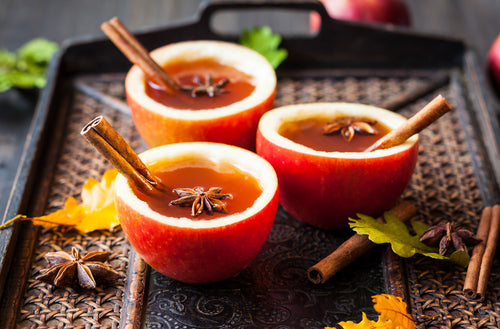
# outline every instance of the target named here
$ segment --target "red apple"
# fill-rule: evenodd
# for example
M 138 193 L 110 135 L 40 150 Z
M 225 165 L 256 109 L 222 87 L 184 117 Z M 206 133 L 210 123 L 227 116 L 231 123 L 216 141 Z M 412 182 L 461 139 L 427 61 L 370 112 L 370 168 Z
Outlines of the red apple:
M 344 103 L 312 103 L 287 106 L 269 111 L 261 118 L 257 134 L 257 153 L 272 164 L 277 173 L 280 189 L 280 203 L 291 215 L 298 219 L 321 228 L 330 229 L 342 228 L 348 226 L 348 218 L 360 213 L 376 216 L 389 209 L 397 202 L 412 176 L 417 161 L 418 145 L 418 135 L 413 136 L 403 144 L 387 149 L 370 152 L 330 152 L 318 151 L 292 141 L 279 134 L 280 127 L 285 123 L 315 118 L 360 117 L 377 120 L 393 130 L 407 120 L 400 115 L 390 111 L 367 105 Z
M 221 64 L 232 67 L 249 76 L 255 88 L 246 98 L 226 106 L 210 109 L 178 109 L 164 105 L 149 97 L 146 91 L 146 83 L 145 76 L 139 66 L 133 66 L 127 75 L 125 82 L 126 94 L 134 122 L 141 136 L 150 147 L 179 142 L 204 141 L 224 143 L 238 146 L 253 150 L 255 146 L 255 136 L 259 119 L 263 113 L 272 108 L 276 89 L 276 73 L 270 64 L 263 56 L 251 49 L 233 43 L 218 41 L 187 41 L 171 44 L 154 50 L 151 54 L 154 60 L 162 66 L 181 61 L 194 61 L 204 59 L 212 59 Z
M 205 283 L 223 280 L 236 275 L 253 260 L 267 239 L 275 218 L 278 202 L 278 186 L 276 174 L 270 164 L 252 152 L 238 147 L 214 143 L 197 142 L 172 144 L 151 149 L 141 154 L 141 158 L 148 166 L 161 161 L 162 166 L 175 167 L 190 166 L 199 163 L 221 170 L 235 167 L 254 178 L 262 189 L 262 193 L 249 208 L 241 212 L 206 220 L 189 217 L 181 218 L 168 217 L 152 210 L 146 202 L 140 200 L 134 193 L 124 176 L 118 175 L 116 179 L 116 203 L 119 219 L 127 238 L 136 251 L 148 264 L 161 273 L 171 278 L 188 283 Z
M 409 26 L 411 22 L 409 11 L 403 0 L 321 0 L 330 16 L 337 19 L 346 20 L 371 22 L 384 23 L 388 23 L 405 26 Z M 321 23 L 318 13 L 312 13 L 310 20 L 311 31 L 317 31 Z
M 499 34 L 492 44 L 489 50 L 487 58 L 488 67 L 490 72 L 491 76 L 498 87 L 500 88 L 500 36 Z

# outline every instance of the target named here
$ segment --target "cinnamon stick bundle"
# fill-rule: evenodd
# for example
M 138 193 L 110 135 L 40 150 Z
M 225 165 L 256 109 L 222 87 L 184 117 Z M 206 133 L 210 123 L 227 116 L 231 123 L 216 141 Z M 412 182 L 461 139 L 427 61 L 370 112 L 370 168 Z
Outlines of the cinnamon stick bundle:
M 463 290 L 464 294 L 468 299 L 480 301 L 484 301 L 492 265 L 494 259 L 496 247 L 498 242 L 500 230 L 500 205 L 495 205 L 492 207 L 484 207 L 477 232 L 477 238 L 483 240 L 473 248 L 472 255 L 469 264 L 464 284 Z
M 442 95 L 438 95 L 422 109 L 404 123 L 404 124 L 393 130 L 381 138 L 363 152 L 370 152 L 379 149 L 389 148 L 403 143 L 414 134 L 418 133 L 441 117 L 443 115 L 451 110 L 451 107 Z
M 376 244 L 369 240 L 367 235 L 354 234 L 352 237 L 347 240 L 333 252 L 315 265 L 309 268 L 307 274 L 310 281 L 316 284 L 324 283 L 335 274 L 358 258 L 376 245 Z M 391 209 L 390 212 L 404 222 L 409 220 L 414 217 L 417 211 L 416 207 L 408 201 L 403 201 Z M 381 217 L 376 219 L 380 222 L 384 222 L 383 218 Z

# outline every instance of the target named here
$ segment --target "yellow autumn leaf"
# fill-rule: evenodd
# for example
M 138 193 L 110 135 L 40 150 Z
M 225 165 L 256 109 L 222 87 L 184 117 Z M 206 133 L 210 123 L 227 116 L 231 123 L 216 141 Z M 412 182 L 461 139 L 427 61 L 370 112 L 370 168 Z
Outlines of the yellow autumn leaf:
M 383 323 L 379 321 L 377 322 L 370 320 L 367 318 L 365 313 L 363 311 L 362 316 L 362 321 L 358 323 L 354 323 L 353 321 L 340 322 L 339 325 L 343 327 L 345 329 L 351 329 L 372 328 L 386 328 L 388 329 L 393 327 L 387 326 L 387 323 Z M 328 328 L 328 327 L 325 329 L 336 329 L 334 328 Z
M 74 226 L 79 232 L 86 233 L 101 229 L 111 229 L 119 225 L 116 209 L 114 204 L 115 192 L 114 184 L 117 173 L 116 169 L 110 169 L 104 173 L 101 183 L 91 177 L 86 181 L 81 191 L 82 204 L 78 205 L 77 201 L 72 196 L 66 200 L 64 208 L 44 216 L 32 218 L 33 223 L 45 227 L 51 227 L 55 225 L 65 225 Z
M 384 321 L 391 320 L 397 328 L 406 329 L 414 329 L 416 326 L 414 321 L 411 316 L 407 312 L 407 304 L 399 297 L 391 295 L 385 294 L 378 295 L 372 296 L 372 300 L 374 303 L 374 309 L 380 314 L 379 321 Z
M 374 303 L 374 309 L 380 313 L 379 319 L 377 321 L 369 320 L 363 312 L 362 315 L 362 321 L 358 323 L 354 323 L 353 321 L 340 322 L 339 325 L 346 329 L 379 329 L 377 328 L 386 329 L 415 329 L 416 327 L 415 323 L 411 317 L 407 312 L 407 304 L 399 297 L 386 294 L 371 296 Z M 324 329 L 335 329 L 333 328 L 327 327 Z
M 77 202 L 75 198 L 70 197 L 66 200 L 64 208 L 58 210 L 47 215 L 39 217 L 29 218 L 35 225 L 39 225 L 45 227 L 53 227 L 59 225 L 66 225 L 71 226 L 76 225 L 81 222 L 84 214 L 83 209 Z

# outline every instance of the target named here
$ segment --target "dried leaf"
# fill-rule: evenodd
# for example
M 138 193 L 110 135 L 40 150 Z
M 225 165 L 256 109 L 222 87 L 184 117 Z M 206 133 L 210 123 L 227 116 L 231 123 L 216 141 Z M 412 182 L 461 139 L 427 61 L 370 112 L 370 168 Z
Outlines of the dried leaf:
M 415 323 L 412 318 L 407 312 L 407 306 L 405 302 L 399 297 L 391 295 L 385 294 L 376 295 L 371 298 L 374 303 L 374 309 L 380 314 L 379 321 L 385 322 L 390 321 L 396 327 L 408 329 L 415 329 Z
M 84 233 L 90 232 L 95 230 L 104 229 L 111 229 L 119 225 L 119 222 L 114 202 L 115 198 L 115 179 L 118 172 L 114 169 L 110 169 L 104 173 L 102 180 L 99 182 L 91 178 L 83 186 L 81 195 L 82 199 L 82 206 L 84 209 L 85 213 L 84 217 L 79 224 L 76 225 L 76 229 Z
M 363 311 L 362 315 L 362 319 L 360 323 L 356 323 L 352 321 L 340 322 L 339 325 L 343 327 L 341 328 L 348 329 L 371 328 L 388 328 L 385 324 L 378 322 L 372 321 L 367 318 L 365 313 Z M 332 328 L 328 327 L 324 329 L 334 329 L 336 328 Z
M 419 222 L 411 222 L 412 227 L 416 234 L 412 235 L 404 223 L 400 221 L 397 217 L 387 211 L 384 215 L 385 223 L 380 223 L 372 217 L 362 214 L 358 214 L 359 219 L 354 219 L 350 218 L 350 227 L 359 234 L 368 236 L 371 241 L 378 244 L 386 243 L 390 243 L 393 251 L 400 256 L 407 258 L 412 256 L 418 253 L 432 258 L 449 260 L 462 266 L 467 267 L 469 261 L 469 257 L 467 253 L 463 251 L 456 251 L 448 257 L 440 255 L 437 248 L 428 246 L 419 241 L 420 235 L 428 227 L 424 224 Z
M 394 329 L 415 329 L 416 327 L 415 323 L 412 318 L 407 312 L 407 306 L 405 302 L 403 302 L 401 298 L 393 295 L 382 294 L 380 295 L 371 296 L 374 303 L 374 308 L 380 315 L 378 321 L 369 320 L 363 312 L 362 315 L 362 320 L 358 323 L 354 323 L 353 321 L 341 322 L 339 324 L 342 328 L 347 329 L 379 328 Z M 334 329 L 328 327 L 324 329 Z
M 72 226 L 76 225 L 81 222 L 84 215 L 84 211 L 82 207 L 78 204 L 75 198 L 70 197 L 66 200 L 64 208 L 61 209 L 44 216 L 39 217 L 29 218 L 35 225 L 39 225 L 45 227 L 52 227 L 60 225 L 65 225 Z
M 81 195 L 83 203 L 79 206 L 77 202 L 72 196 L 66 200 L 64 208 L 44 216 L 31 218 L 34 224 L 46 227 L 51 227 L 57 225 L 61 225 L 74 226 L 79 232 L 86 233 L 101 229 L 111 229 L 119 225 L 116 209 L 114 204 L 115 192 L 114 182 L 117 174 L 116 170 L 112 169 L 105 172 L 101 181 L 99 182 L 91 178 L 87 180 L 82 189 Z

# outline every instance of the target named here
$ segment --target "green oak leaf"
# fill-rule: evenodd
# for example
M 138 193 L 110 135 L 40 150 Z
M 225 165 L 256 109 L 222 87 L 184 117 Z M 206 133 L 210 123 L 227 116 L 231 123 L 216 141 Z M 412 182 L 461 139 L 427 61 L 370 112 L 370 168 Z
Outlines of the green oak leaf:
M 282 39 L 280 35 L 272 32 L 271 28 L 267 26 L 257 27 L 251 29 L 244 29 L 240 37 L 239 43 L 260 53 L 268 60 L 275 69 L 280 65 L 283 60 L 285 60 L 288 55 L 287 49 L 279 48 Z
M 448 260 L 467 268 L 469 261 L 469 255 L 464 251 L 455 251 L 449 256 L 443 256 L 438 253 L 438 249 L 426 245 L 419 241 L 420 234 L 429 227 L 421 222 L 411 222 L 412 227 L 416 234 L 412 236 L 405 224 L 390 212 L 384 212 L 385 223 L 380 223 L 372 217 L 362 214 L 358 214 L 359 219 L 350 218 L 349 226 L 356 232 L 361 235 L 368 235 L 369 239 L 376 244 L 389 243 L 393 251 L 400 256 L 406 258 L 410 257 L 418 253 L 431 258 Z

